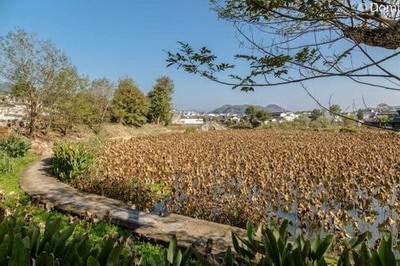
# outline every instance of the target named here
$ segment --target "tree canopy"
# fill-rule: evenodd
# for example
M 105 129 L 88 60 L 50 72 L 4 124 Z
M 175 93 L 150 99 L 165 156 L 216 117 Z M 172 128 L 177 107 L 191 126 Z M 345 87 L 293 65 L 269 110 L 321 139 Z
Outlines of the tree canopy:
M 37 126 L 38 119 L 49 108 L 49 104 L 53 104 L 54 97 L 60 98 L 63 94 L 67 94 L 76 88 L 79 82 L 75 70 L 65 55 L 50 42 L 41 40 L 34 35 L 21 30 L 16 30 L 0 38 L 0 76 L 5 80 L 12 84 L 12 93 L 21 99 L 27 104 L 27 108 L 29 127 L 29 133 L 33 134 Z
M 150 106 L 148 115 L 149 121 L 158 124 L 162 123 L 166 125 L 170 123 L 172 116 L 172 95 L 174 88 L 173 82 L 169 77 L 164 76 L 157 79 L 156 83 L 152 90 L 148 93 L 148 97 L 150 102 Z
M 255 106 L 250 106 L 246 108 L 245 112 L 247 119 L 250 123 L 253 128 L 261 126 L 267 119 L 271 117 L 270 113 L 267 112 L 263 110 L 261 110 Z
M 119 82 L 112 101 L 112 119 L 117 122 L 120 122 L 124 124 L 138 127 L 143 125 L 147 120 L 146 116 L 147 116 L 149 108 L 148 98 L 143 94 L 132 79 L 127 78 L 125 79 L 121 79 Z
M 197 74 L 216 82 L 246 91 L 251 91 L 256 88 L 282 85 L 322 78 L 343 77 L 360 84 L 393 90 L 399 90 L 400 75 L 395 71 L 388 68 L 387 63 L 400 55 L 400 33 L 399 12 L 389 12 L 390 5 L 395 5 L 397 1 L 368 1 L 331 0 L 309 1 L 270 0 L 211 0 L 212 6 L 219 16 L 233 24 L 244 48 L 249 48 L 249 53 L 234 55 L 234 63 L 219 61 L 217 56 L 208 48 L 195 49 L 189 44 L 180 42 L 178 51 L 168 53 L 167 63 L 187 72 Z M 235 67 L 244 64 L 248 68 L 248 73 L 235 72 Z M 373 56 L 375 50 L 379 51 L 378 56 Z M 375 8 L 376 5 L 387 8 Z

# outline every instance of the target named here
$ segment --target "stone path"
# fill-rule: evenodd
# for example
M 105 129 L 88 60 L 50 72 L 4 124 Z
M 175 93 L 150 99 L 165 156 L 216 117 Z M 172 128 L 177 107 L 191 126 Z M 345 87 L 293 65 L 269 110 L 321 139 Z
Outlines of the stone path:
M 46 169 L 49 158 L 43 158 L 43 159 L 31 165 L 24 173 L 20 181 L 21 188 L 33 198 L 43 203 L 51 205 L 55 208 L 75 215 L 96 217 L 103 219 L 107 219 L 113 223 L 132 230 L 137 234 L 141 236 L 160 241 L 167 241 L 170 235 L 176 235 L 179 246 L 188 246 L 192 245 L 198 247 L 200 250 L 206 248 L 208 242 L 213 241 L 211 252 L 217 254 L 225 251 L 228 246 L 231 246 L 231 231 L 244 235 L 244 230 L 239 228 L 197 219 L 175 214 L 170 214 L 165 217 L 150 214 L 133 209 L 120 201 L 93 194 L 80 192 L 66 184 L 60 182 L 55 178 L 49 175 Z

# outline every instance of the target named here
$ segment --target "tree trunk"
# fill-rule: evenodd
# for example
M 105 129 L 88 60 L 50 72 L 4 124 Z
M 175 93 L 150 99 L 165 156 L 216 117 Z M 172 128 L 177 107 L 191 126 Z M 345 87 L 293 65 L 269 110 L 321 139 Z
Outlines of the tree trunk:
M 33 136 L 35 132 L 35 130 L 37 119 L 37 104 L 34 102 L 33 102 L 30 104 L 29 117 L 28 132 L 29 136 Z

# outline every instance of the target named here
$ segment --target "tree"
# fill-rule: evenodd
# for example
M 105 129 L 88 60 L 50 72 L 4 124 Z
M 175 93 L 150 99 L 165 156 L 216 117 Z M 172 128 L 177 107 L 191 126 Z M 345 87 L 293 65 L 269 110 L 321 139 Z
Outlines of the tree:
M 393 112 L 394 110 L 394 108 L 385 103 L 381 103 L 377 105 L 377 108 L 380 112 L 385 113 Z
M 75 116 L 76 116 L 78 121 L 83 124 L 89 127 L 94 133 L 99 133 L 101 126 L 104 121 L 105 113 L 105 109 L 107 105 L 107 101 L 103 98 L 100 98 L 93 94 L 91 90 L 82 90 L 75 95 L 74 100 L 74 104 L 73 104 Z
M 106 78 L 97 79 L 93 80 L 89 89 L 88 94 L 90 95 L 92 104 L 95 105 L 96 112 L 99 116 L 95 119 L 90 121 L 96 121 L 94 124 L 90 123 L 95 131 L 98 131 L 100 125 L 109 118 L 110 112 L 110 108 L 113 94 L 115 90 L 115 86 L 111 81 Z
M 46 131 L 51 128 L 59 130 L 64 135 L 76 125 L 82 122 L 82 120 L 79 114 L 78 107 L 79 100 L 76 96 L 78 93 L 86 88 L 87 80 L 80 77 L 76 69 L 71 67 L 60 72 L 55 79 L 52 90 L 43 98 L 43 113 L 38 121 L 46 125 Z
M 135 126 L 139 127 L 143 125 L 147 121 L 146 117 L 148 113 L 149 107 L 148 101 L 144 94 L 142 93 L 132 79 L 125 78 L 119 81 L 117 90 L 115 91 L 114 96 L 112 102 L 112 120 L 116 122 L 122 122 L 123 124 Z
M 356 116 L 353 114 L 349 114 L 345 116 L 351 119 L 344 119 L 343 122 L 343 126 L 346 127 L 354 127 L 358 124 L 354 121 L 356 120 Z
M 329 111 L 334 114 L 339 114 L 341 113 L 341 109 L 340 105 L 336 104 L 334 104 L 329 107 Z
M 248 122 L 249 121 L 253 128 L 255 128 L 261 126 L 263 122 L 265 122 L 270 116 L 270 114 L 269 113 L 254 106 L 250 106 L 246 108 L 245 113 L 247 117 Z
M 245 64 L 249 70 L 247 74 L 229 73 L 224 79 L 223 72 L 233 69 L 235 65 L 229 63 L 219 62 L 217 57 L 206 47 L 196 50 L 186 43 L 180 43 L 179 52 L 169 52 L 167 61 L 169 66 L 173 65 L 190 73 L 198 74 L 213 81 L 246 91 L 251 91 L 258 87 L 264 87 L 282 85 L 321 78 L 340 77 L 345 77 L 355 82 L 368 86 L 378 87 L 395 90 L 400 90 L 399 84 L 400 76 L 389 69 L 386 63 L 400 54 L 396 49 L 400 47 L 400 35 L 399 12 L 387 13 L 382 9 L 377 8 L 373 5 L 389 8 L 395 5 L 392 1 L 359 1 L 337 0 L 303 1 L 230 0 L 211 0 L 212 5 L 222 19 L 232 22 L 242 42 L 250 48 L 250 53 L 235 55 L 237 65 Z M 375 47 L 382 48 L 386 51 L 379 53 L 380 57 L 375 58 L 370 51 Z
M 360 108 L 357 112 L 357 120 L 363 120 L 364 118 L 364 111 L 361 109 Z
M 323 116 L 323 112 L 319 109 L 316 109 L 312 110 L 310 117 L 311 120 L 314 121 Z
M 158 124 L 162 123 L 167 126 L 170 122 L 172 117 L 172 95 L 174 87 L 172 80 L 169 78 L 164 76 L 157 79 L 156 83 L 152 90 L 148 93 L 148 97 L 150 102 L 150 106 L 148 115 L 149 121 Z
M 385 127 L 390 123 L 391 119 L 388 115 L 379 115 L 377 118 L 379 123 L 381 126 L 385 126 Z
M 72 67 L 68 59 L 64 54 L 48 41 L 38 40 L 35 35 L 26 32 L 22 30 L 16 30 L 0 38 L 0 75 L 3 79 L 12 84 L 12 93 L 27 105 L 28 132 L 30 135 L 34 134 L 38 120 L 53 103 L 48 99 L 59 92 L 54 91 L 59 89 L 57 85 L 65 74 L 71 71 Z

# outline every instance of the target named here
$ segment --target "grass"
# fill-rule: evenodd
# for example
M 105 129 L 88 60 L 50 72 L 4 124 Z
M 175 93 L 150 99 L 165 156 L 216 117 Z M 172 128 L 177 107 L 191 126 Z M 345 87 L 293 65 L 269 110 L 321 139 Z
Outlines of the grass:
M 52 210 L 47 210 L 31 204 L 29 196 L 23 192 L 19 185 L 19 180 L 25 168 L 40 158 L 36 155 L 32 154 L 28 154 L 27 156 L 15 159 L 15 166 L 12 172 L 4 174 L 0 174 L 0 189 L 4 194 L 4 206 L 11 209 L 16 209 L 20 208 L 26 210 L 31 214 L 34 221 L 45 224 L 43 223 L 51 217 L 61 219 L 65 225 L 71 222 L 71 216 Z M 90 240 L 95 242 L 102 241 L 102 239 L 105 235 L 117 232 L 121 236 L 127 237 L 131 234 L 129 231 L 103 221 L 93 222 L 78 220 L 75 231 L 78 233 L 84 233 L 88 234 Z M 151 254 L 156 258 L 162 255 L 163 249 L 162 247 L 148 243 L 135 242 L 135 251 L 140 255 L 146 255 Z

